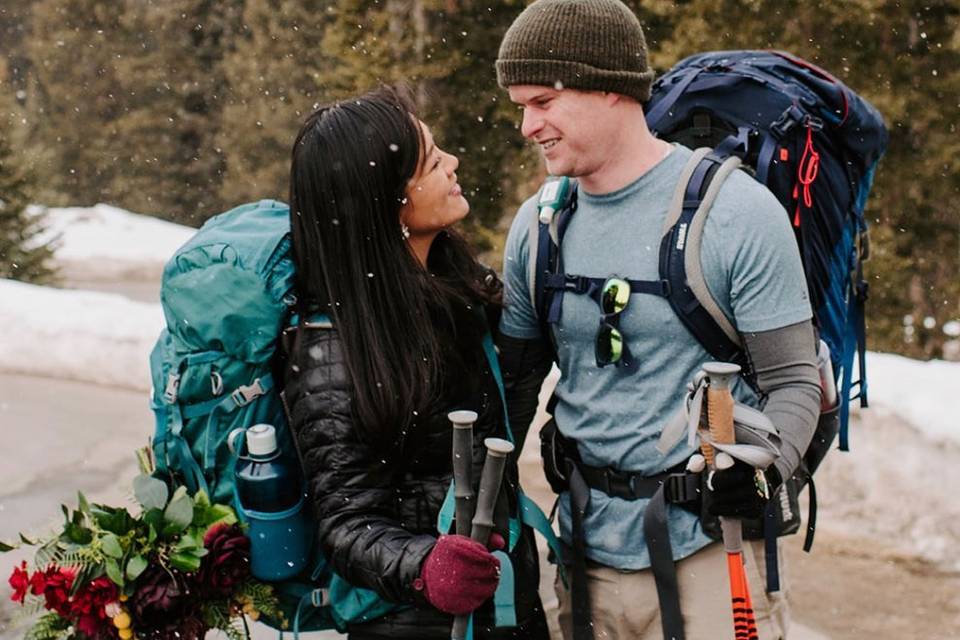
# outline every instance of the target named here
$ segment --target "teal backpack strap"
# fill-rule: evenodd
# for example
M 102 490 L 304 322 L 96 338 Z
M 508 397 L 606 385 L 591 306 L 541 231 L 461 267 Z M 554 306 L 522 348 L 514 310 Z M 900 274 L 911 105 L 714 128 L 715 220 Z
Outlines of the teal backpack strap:
M 520 517 L 523 523 L 531 527 L 542 535 L 557 559 L 557 564 L 561 579 L 566 587 L 567 583 L 564 568 L 562 546 L 552 527 L 548 518 L 536 503 L 521 491 L 519 495 Z
M 498 550 L 492 554 L 500 560 L 500 580 L 494 595 L 495 627 L 513 627 L 517 625 L 515 602 L 515 583 L 513 566 L 507 553 Z
M 314 608 L 320 608 L 326 604 L 327 594 L 326 590 L 318 588 L 304 594 L 297 606 L 294 618 L 292 631 L 294 640 L 299 640 L 300 623 L 301 615 L 306 606 L 310 606 Z M 282 639 L 282 630 L 279 635 Z
M 502 375 L 492 335 L 489 331 L 485 335 L 483 341 L 483 347 L 488 363 L 497 385 L 503 408 L 504 416 L 504 422 L 507 438 L 510 442 L 516 444 L 512 432 L 509 422 L 509 418 Z
M 170 414 L 170 437 L 167 450 L 168 465 L 182 474 L 187 487 L 194 493 L 201 489 L 210 496 L 209 488 L 203 470 L 194 458 L 188 443 L 182 434 L 184 424 L 179 404 L 175 402 L 169 406 Z
M 450 532 L 455 512 L 455 506 L 454 483 L 452 479 L 438 515 L 437 529 L 440 534 L 446 534 Z

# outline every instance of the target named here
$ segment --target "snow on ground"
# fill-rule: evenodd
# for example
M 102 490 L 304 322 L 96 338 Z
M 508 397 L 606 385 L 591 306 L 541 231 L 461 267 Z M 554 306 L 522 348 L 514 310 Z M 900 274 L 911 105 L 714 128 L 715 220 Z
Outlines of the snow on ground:
M 128 277 L 159 277 L 163 265 L 170 255 L 194 233 L 195 229 L 131 212 L 105 204 L 99 204 L 92 207 L 44 208 L 36 205 L 30 209 L 34 214 L 45 213 L 45 231 L 36 238 L 38 242 L 56 241 L 55 261 L 75 279 L 98 279 L 107 280 Z
M 150 380 L 147 360 L 152 346 L 163 326 L 163 317 L 159 305 L 133 301 L 121 296 L 107 293 L 58 289 L 31 285 L 0 279 L 0 371 L 67 379 L 142 390 L 149 390 Z

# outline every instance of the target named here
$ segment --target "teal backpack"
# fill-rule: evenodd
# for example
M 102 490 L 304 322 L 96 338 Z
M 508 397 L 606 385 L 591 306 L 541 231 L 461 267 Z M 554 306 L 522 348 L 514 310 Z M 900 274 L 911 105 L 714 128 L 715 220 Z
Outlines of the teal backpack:
M 165 264 L 161 286 L 161 303 L 166 323 L 151 354 L 150 363 L 153 388 L 151 404 L 156 420 L 153 448 L 158 476 L 193 493 L 202 489 L 217 503 L 234 504 L 241 519 L 245 517 L 235 498 L 234 469 L 240 453 L 230 445 L 231 435 L 261 422 L 275 426 L 280 450 L 294 455 L 297 449 L 289 429 L 279 386 L 282 372 L 274 370 L 281 331 L 292 323 L 296 304 L 288 205 L 271 199 L 242 205 L 212 218 Z M 260 619 L 277 630 L 289 625 L 297 638 L 298 632 L 331 629 L 345 630 L 348 624 L 370 620 L 406 606 L 387 602 L 374 591 L 353 586 L 334 573 L 315 543 L 308 569 L 294 578 L 273 583 L 284 620 Z M 544 513 L 521 492 L 519 514 L 511 520 L 509 549 L 519 540 L 521 521 L 541 532 L 559 558 L 560 548 Z M 502 569 L 500 587 L 494 597 L 497 626 L 514 626 L 512 567 L 506 554 L 499 551 Z M 438 519 L 438 532 L 449 532 L 454 509 L 452 484 Z M 502 383 L 491 336 L 485 339 L 485 350 L 502 392 Z M 311 324 L 329 324 L 328 318 L 311 318 Z

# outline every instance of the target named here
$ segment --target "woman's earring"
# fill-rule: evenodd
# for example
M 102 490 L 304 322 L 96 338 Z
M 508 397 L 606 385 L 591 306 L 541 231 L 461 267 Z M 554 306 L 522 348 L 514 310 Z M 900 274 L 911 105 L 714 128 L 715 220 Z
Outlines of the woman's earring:
M 409 228 L 405 223 L 401 223 L 401 230 L 402 236 L 404 240 L 408 240 L 409 239 L 411 234 Z

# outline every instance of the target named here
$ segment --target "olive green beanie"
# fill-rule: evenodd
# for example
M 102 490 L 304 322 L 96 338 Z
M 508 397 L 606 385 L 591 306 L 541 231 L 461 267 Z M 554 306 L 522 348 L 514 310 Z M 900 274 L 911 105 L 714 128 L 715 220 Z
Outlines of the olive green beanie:
M 496 63 L 498 83 L 505 89 L 513 85 L 559 86 L 584 90 L 606 91 L 627 95 L 643 103 L 649 99 L 654 72 L 648 68 L 647 48 L 642 28 L 635 14 L 619 0 L 537 0 L 526 8 L 514 21 L 503 38 Z

